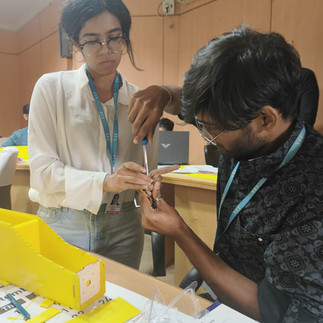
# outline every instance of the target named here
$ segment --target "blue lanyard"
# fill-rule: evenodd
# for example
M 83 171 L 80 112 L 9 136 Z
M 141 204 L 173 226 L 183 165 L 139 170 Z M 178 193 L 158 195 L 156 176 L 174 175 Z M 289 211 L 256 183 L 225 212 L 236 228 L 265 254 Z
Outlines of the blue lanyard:
M 228 228 L 234 219 L 261 187 L 269 178 L 262 178 L 253 188 L 249 193 L 236 207 L 233 211 L 230 216 L 227 224 L 224 230 L 220 235 L 219 230 L 219 225 L 217 228 L 215 242 L 216 243 L 220 237 Z M 304 140 L 306 131 L 304 124 L 301 131 L 291 147 L 280 164 L 276 169 L 274 173 L 287 164 L 295 155 L 300 148 Z M 225 187 L 220 203 L 218 213 L 218 224 L 219 222 L 222 205 L 225 199 L 231 185 L 238 169 L 240 162 L 238 162 L 233 170 Z
M 113 168 L 115 164 L 117 152 L 118 138 L 118 129 L 117 108 L 119 88 L 119 75 L 117 71 L 116 76 L 114 82 L 114 90 L 113 97 L 115 110 L 114 117 L 114 122 L 112 142 L 112 148 L 111 148 L 109 128 L 103 109 L 102 105 L 96 90 L 95 86 L 91 77 L 86 66 L 86 73 L 89 80 L 89 85 L 96 103 L 96 104 L 104 131 L 106 139 L 109 155 L 111 166 L 111 173 L 113 173 Z

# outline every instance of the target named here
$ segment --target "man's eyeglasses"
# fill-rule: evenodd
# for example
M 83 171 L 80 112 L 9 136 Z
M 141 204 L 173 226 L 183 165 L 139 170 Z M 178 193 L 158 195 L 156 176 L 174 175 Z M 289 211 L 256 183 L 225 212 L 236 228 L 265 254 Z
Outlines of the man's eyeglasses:
M 122 54 L 126 54 L 126 40 L 124 36 L 117 36 L 119 37 L 115 37 L 111 38 L 105 42 L 101 42 L 97 40 L 93 41 L 87 41 L 83 44 L 79 44 L 79 46 L 83 52 L 86 56 L 96 56 L 102 50 L 103 46 L 107 46 L 112 53 L 117 53 L 122 52 Z
M 217 125 L 213 123 L 203 122 L 199 120 L 198 119 L 196 115 L 194 115 L 195 123 L 198 129 L 200 134 L 207 143 L 215 146 L 217 145 L 216 140 L 225 133 L 225 132 L 230 131 L 238 130 L 240 128 L 238 127 L 231 129 L 225 129 L 221 131 L 215 136 L 211 137 L 213 136 L 209 133 L 212 132 L 213 132 L 217 130 Z

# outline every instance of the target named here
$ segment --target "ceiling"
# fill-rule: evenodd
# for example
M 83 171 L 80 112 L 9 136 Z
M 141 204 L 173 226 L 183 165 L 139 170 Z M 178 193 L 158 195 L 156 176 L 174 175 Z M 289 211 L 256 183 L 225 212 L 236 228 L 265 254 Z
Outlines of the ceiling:
M 0 0 L 0 30 L 6 30 L 16 32 L 22 27 L 30 21 L 39 13 L 51 4 L 55 0 Z

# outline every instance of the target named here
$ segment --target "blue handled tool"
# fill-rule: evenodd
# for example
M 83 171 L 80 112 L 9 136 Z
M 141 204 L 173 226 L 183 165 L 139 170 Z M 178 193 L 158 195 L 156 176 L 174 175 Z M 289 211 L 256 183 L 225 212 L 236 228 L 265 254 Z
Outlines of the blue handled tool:
M 148 177 L 149 173 L 148 161 L 147 152 L 147 147 L 146 147 L 148 143 L 147 137 L 146 137 L 139 143 L 141 144 L 143 148 L 144 158 L 144 166 L 146 169 L 146 174 Z
M 31 316 L 30 315 L 22 306 L 12 295 L 12 294 L 9 293 L 6 295 L 5 296 L 10 302 L 23 316 L 25 320 L 29 320 Z

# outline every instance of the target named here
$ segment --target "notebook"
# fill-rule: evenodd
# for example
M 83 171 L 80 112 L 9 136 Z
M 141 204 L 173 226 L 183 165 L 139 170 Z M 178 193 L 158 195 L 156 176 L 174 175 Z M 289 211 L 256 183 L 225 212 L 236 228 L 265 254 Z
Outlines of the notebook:
M 158 164 L 161 165 L 186 164 L 188 164 L 189 158 L 189 131 L 159 131 L 159 145 Z

